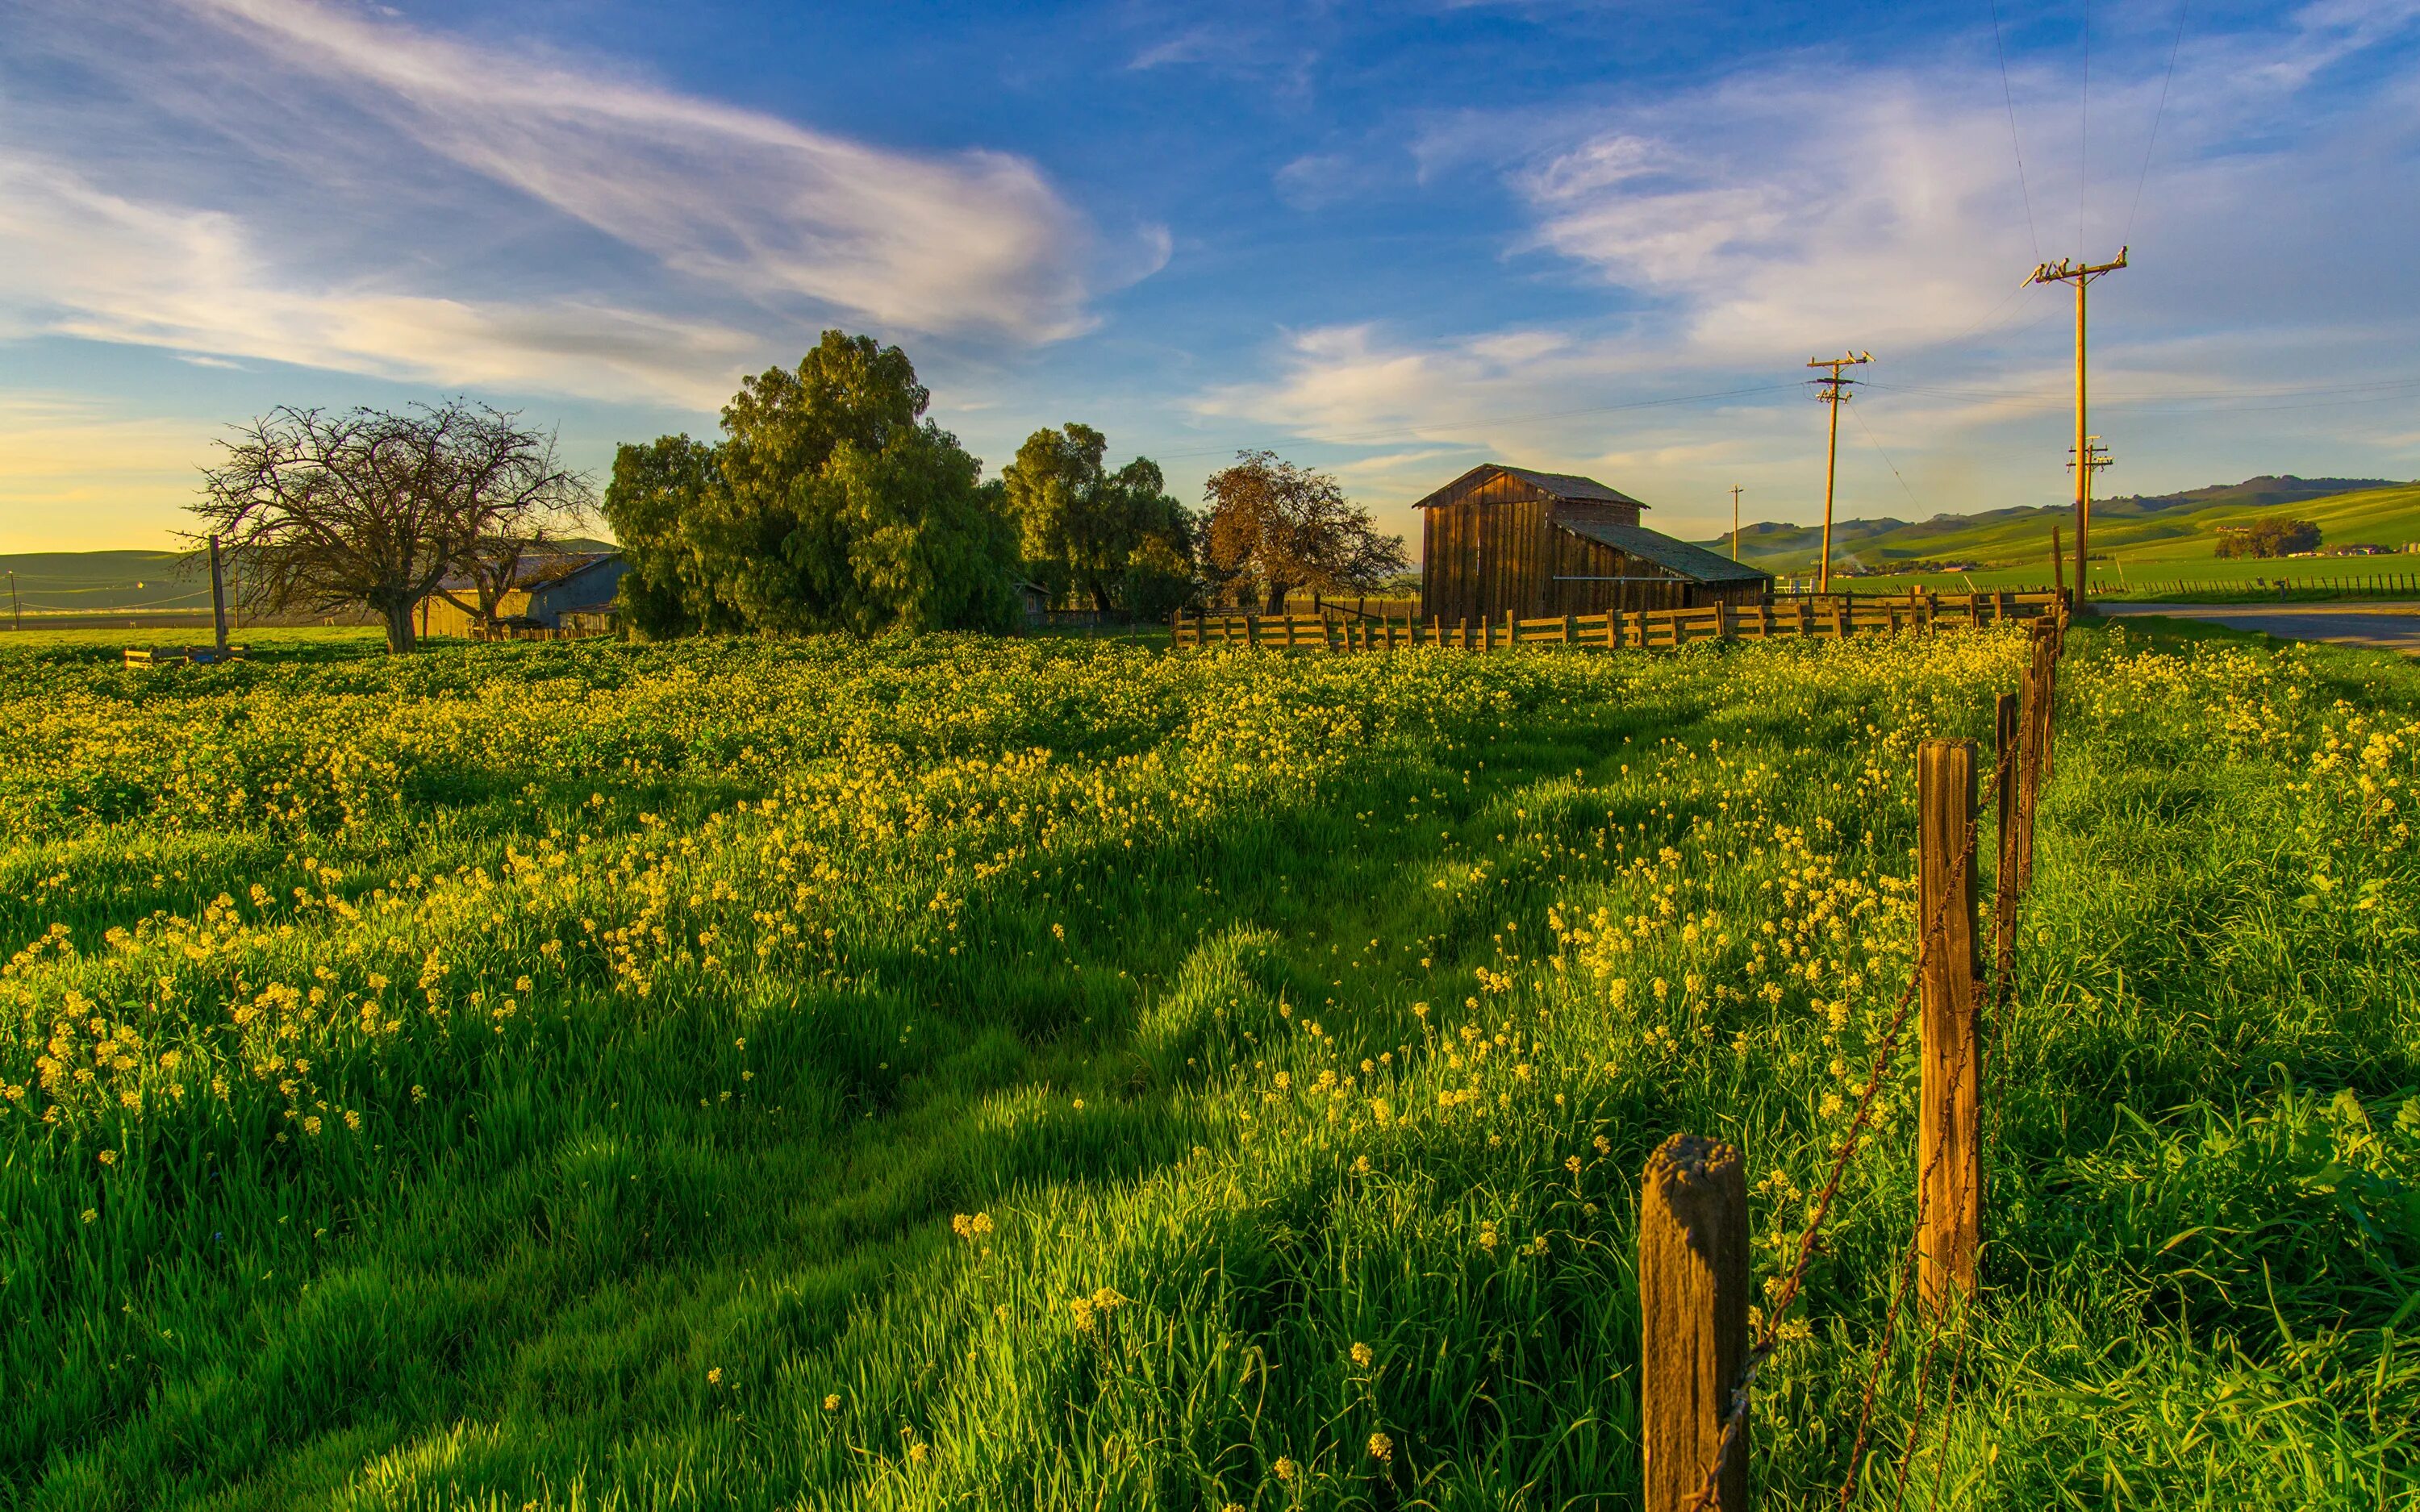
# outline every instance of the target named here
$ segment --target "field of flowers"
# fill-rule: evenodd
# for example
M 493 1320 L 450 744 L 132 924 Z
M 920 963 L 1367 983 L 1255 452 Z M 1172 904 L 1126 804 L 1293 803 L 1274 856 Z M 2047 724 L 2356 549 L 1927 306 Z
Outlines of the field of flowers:
M 1983 735 L 2024 642 L 1997 632 L 1891 641 L 1703 647 L 1675 655 L 1171 656 L 1112 643 L 924 640 L 476 646 L 398 659 L 300 636 L 225 669 L 127 670 L 70 640 L 0 653 L 0 1504 L 30 1507 L 1593 1507 L 1636 1497 L 1636 1180 L 1668 1133 L 1719 1134 L 1748 1151 L 1763 1277 L 1782 1268 L 1912 958 L 1913 748 L 1928 733 Z M 1962 1505 L 2356 1506 L 2420 1504 L 2420 673 L 2366 654 L 2148 637 L 2138 628 L 2077 634 L 2011 1011 L 1996 1025 L 1984 1299 L 1929 1371 L 1907 1330 L 1881 1371 L 1866 1499 Z M 1833 1505 L 1912 1210 L 1913 1057 L 1898 1068 L 1756 1408 L 1761 1504 Z

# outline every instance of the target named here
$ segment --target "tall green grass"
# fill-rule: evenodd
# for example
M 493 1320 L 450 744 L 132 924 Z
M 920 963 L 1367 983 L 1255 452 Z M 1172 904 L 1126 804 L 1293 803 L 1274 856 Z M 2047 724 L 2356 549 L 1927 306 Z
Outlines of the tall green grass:
M 2023 641 L 2001 634 L 1633 655 L 1156 656 L 1108 641 L 489 646 L 397 662 L 334 648 L 163 676 L 58 649 L 0 660 L 0 714 L 24 734 L 0 786 L 9 1035 L 0 1036 L 0 1295 L 8 1306 L 0 1486 L 21 1506 L 1620 1506 L 1636 1493 L 1635 1180 L 1647 1150 L 1676 1129 L 1721 1134 L 1748 1150 L 1765 1275 L 1793 1240 L 1909 956 L 1913 746 L 1926 733 L 1981 734 Z M 1985 1292 L 1930 1366 L 1911 1329 L 1881 1376 L 1869 1497 L 1890 1501 L 1903 1446 L 1911 1493 L 1957 1504 L 2369 1505 L 2413 1502 L 2420 1230 L 2409 782 L 2420 759 L 2420 682 L 2361 654 L 2162 641 L 2125 628 L 2078 634 L 2012 1011 L 2000 1025 Z M 1755 1471 L 1764 1505 L 1831 1504 L 1911 1212 L 1912 1068 L 1897 1069 L 1757 1412 Z

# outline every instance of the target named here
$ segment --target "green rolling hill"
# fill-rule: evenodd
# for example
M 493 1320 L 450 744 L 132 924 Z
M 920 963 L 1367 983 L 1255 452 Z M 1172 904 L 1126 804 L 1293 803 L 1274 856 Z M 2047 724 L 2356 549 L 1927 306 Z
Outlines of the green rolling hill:
M 2359 543 L 2398 547 L 2420 538 L 2420 485 L 2379 480 L 2268 476 L 2168 495 L 2126 497 L 2095 501 L 2091 543 L 2096 560 L 2105 554 L 2128 565 L 2160 573 L 2215 564 L 2216 528 L 2282 512 L 2319 522 L 2324 548 Z M 1942 515 L 1916 522 L 1889 517 L 1838 520 L 1834 532 L 1835 568 L 1902 574 L 1942 563 L 1972 563 L 1993 574 L 2013 571 L 2037 577 L 2046 574 L 2050 529 L 2070 530 L 2071 504 L 2009 507 L 1968 516 Z M 1780 574 L 1813 571 L 1821 550 L 1821 527 L 1766 522 L 1742 529 L 1741 556 Z M 1702 545 L 1728 552 L 1727 534 Z
M 0 573 L 13 574 L 16 604 L 8 599 L 8 579 L 0 577 L 0 616 L 19 608 L 26 616 L 85 613 L 171 613 L 180 611 L 208 611 L 211 602 L 206 562 L 180 552 L 119 549 L 89 551 L 0 554 Z M 578 537 L 565 543 L 571 549 L 612 549 L 611 543 Z
M 207 610 L 210 602 L 207 566 L 190 567 L 184 552 L 121 549 L 81 552 L 46 552 L 0 555 L 0 571 L 13 576 L 16 606 L 0 596 L 0 613 L 20 606 L 25 614 Z
M 2361 570 L 2331 555 L 2288 562 L 2223 562 L 2217 555 L 2218 525 L 2242 525 L 2276 513 L 2319 522 L 2322 551 L 2350 545 L 2378 545 L 2393 551 L 2420 539 L 2420 486 L 2380 479 L 2304 479 L 2300 476 L 2257 476 L 2242 483 L 2093 502 L 2093 579 L 2300 579 Z M 2071 548 L 2074 504 L 2054 503 L 1919 520 L 1834 520 L 1831 551 L 1836 569 L 1891 580 L 1971 579 L 1980 586 L 2050 579 L 2050 529 L 2056 524 Z M 1740 556 L 1778 574 L 1812 574 L 1823 542 L 1821 526 L 1762 522 L 1740 530 Z M 1730 550 L 1729 534 L 1704 543 L 1709 549 Z M 2379 572 L 2420 563 L 2379 563 Z

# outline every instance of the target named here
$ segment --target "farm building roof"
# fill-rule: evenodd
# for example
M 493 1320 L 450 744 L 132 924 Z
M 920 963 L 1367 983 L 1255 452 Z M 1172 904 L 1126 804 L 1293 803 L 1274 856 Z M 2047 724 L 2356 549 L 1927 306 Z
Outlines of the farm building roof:
M 1458 495 L 1466 485 L 1483 474 L 1498 473 L 1518 479 L 1560 502 L 1606 502 L 1623 504 L 1642 509 L 1652 507 L 1614 488 L 1585 476 L 1545 472 L 1490 462 L 1474 469 L 1415 504 L 1421 509 Z
M 1565 518 L 1559 515 L 1552 520 L 1557 528 L 1585 539 L 1594 541 L 1701 583 L 1769 580 L 1773 575 L 1709 550 L 1645 528 L 1582 518 Z
M 1544 472 L 1495 464 L 1498 471 L 1526 481 L 1560 500 L 1571 501 L 1600 501 L 1631 504 L 1642 508 L 1652 507 L 1616 489 L 1585 476 Z

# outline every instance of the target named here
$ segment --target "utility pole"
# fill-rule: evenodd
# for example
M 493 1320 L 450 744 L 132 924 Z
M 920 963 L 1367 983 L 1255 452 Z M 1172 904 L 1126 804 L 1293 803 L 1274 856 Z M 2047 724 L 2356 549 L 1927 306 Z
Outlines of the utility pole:
M 1733 486 L 1730 490 L 1734 502 L 1734 517 L 1731 545 L 1732 548 L 1732 558 L 1735 563 L 1739 560 L 1740 508 L 1740 497 L 1744 488 L 1740 486 Z
M 2112 465 L 2114 460 L 2098 436 L 2089 436 L 2085 439 L 2085 471 L 2087 475 L 2081 484 L 2081 518 L 2087 519 L 2094 492 L 2088 474 Z M 2088 594 L 2088 578 L 2085 575 L 2088 564 L 2080 555 L 2078 566 L 2078 595 L 2080 600 Z M 2075 471 L 2074 452 L 2071 448 L 2070 471 Z
M 1842 368 L 1871 362 L 1870 353 L 1849 353 L 1838 359 L 1810 359 L 1807 367 L 1828 369 L 1828 375 L 1816 380 L 1819 399 L 1830 407 L 1823 529 L 1818 585 L 1818 594 L 1828 594 L 1837 457 L 1838 407 L 1850 398 L 1847 390 L 1858 381 L 1842 378 Z
M 2128 248 L 2121 246 L 2118 255 L 2111 261 L 2096 265 L 2074 263 L 2063 258 L 2057 264 L 2040 264 L 2026 282 L 2032 284 L 2071 283 L 2075 289 L 2075 413 L 2073 455 L 2086 456 L 2091 439 L 2087 434 L 2086 290 L 2090 282 L 2128 265 Z M 2087 466 L 2075 468 L 2075 554 L 2078 612 L 2088 612 L 2085 600 L 2091 468 Z

